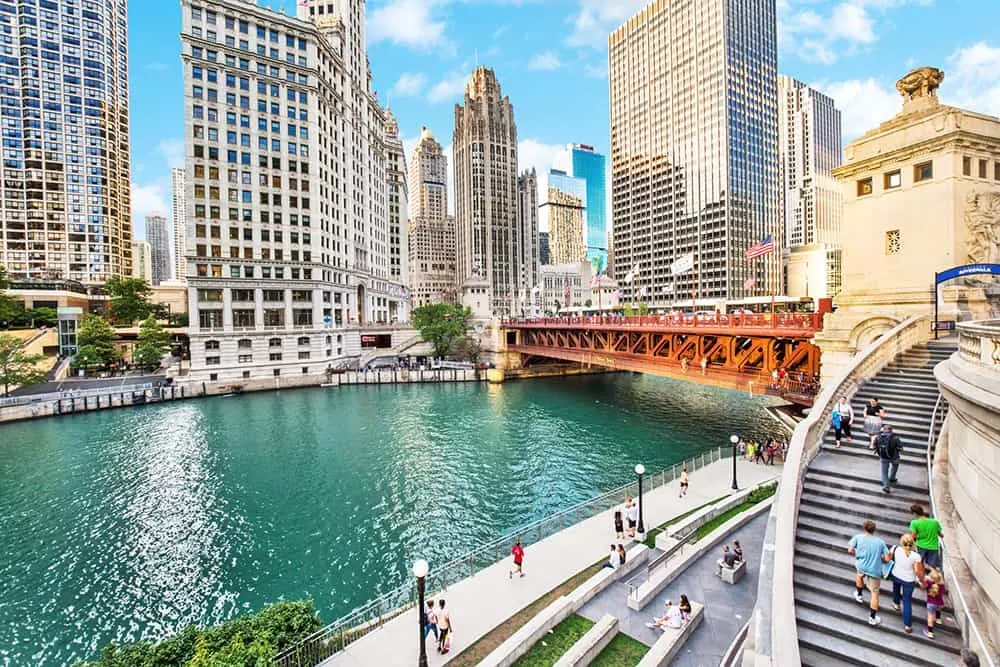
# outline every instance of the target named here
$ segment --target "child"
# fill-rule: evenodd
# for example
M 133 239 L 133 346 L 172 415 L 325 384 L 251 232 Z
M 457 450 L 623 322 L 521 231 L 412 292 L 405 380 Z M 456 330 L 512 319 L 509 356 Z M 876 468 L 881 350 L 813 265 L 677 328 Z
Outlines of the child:
M 681 617 L 683 622 L 688 622 L 691 612 L 691 605 L 686 595 L 682 594 L 680 597 L 679 608 L 681 612 Z
M 924 631 L 924 635 L 930 639 L 934 639 L 934 626 L 941 623 L 941 612 L 944 606 L 945 584 L 940 570 L 936 568 L 928 568 L 928 574 L 924 581 L 924 586 L 926 590 L 927 622 L 927 626 Z

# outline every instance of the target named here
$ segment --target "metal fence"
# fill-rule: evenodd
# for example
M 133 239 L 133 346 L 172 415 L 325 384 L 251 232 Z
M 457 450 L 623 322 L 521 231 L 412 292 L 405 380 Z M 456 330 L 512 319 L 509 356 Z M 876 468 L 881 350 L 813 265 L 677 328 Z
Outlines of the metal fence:
M 123 385 L 114 385 L 91 389 L 73 390 L 25 395 L 0 398 L 0 408 L 44 402 L 101 396 L 150 390 L 156 387 L 152 382 L 143 384 Z
M 469 577 L 497 563 L 508 555 L 511 546 L 517 539 L 525 546 L 541 541 L 565 528 L 609 510 L 622 502 L 625 495 L 638 495 L 638 481 L 631 481 L 610 491 L 526 525 L 504 536 L 491 541 L 431 571 L 426 580 L 427 592 L 445 591 L 449 585 Z M 417 598 L 416 581 L 411 581 L 372 600 L 277 655 L 274 662 L 281 667 L 312 667 L 414 606 Z M 644 475 L 644 492 L 666 485 L 678 479 L 683 468 L 692 472 L 731 455 L 732 446 L 722 446 L 654 473 Z

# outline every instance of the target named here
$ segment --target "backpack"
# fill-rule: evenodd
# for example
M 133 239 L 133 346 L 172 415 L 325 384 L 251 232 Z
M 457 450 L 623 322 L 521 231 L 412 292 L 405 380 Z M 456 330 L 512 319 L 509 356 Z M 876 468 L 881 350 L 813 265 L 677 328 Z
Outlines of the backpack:
M 881 433 L 876 440 L 876 449 L 881 459 L 893 460 L 898 458 L 902 449 L 901 443 L 899 437 L 893 433 Z

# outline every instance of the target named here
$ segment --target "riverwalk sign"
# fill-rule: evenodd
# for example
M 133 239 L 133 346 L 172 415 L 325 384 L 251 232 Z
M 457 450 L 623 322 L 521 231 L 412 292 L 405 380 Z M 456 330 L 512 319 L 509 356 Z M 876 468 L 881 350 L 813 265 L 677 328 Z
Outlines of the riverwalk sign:
M 937 339 L 939 330 L 945 328 L 940 325 L 938 321 L 938 309 L 939 305 L 938 296 L 938 286 L 943 282 L 963 277 L 975 275 L 987 275 L 1000 276 L 1000 264 L 973 264 L 954 267 L 940 272 L 935 272 L 935 281 L 933 290 L 934 320 L 933 327 L 935 334 L 935 339 Z

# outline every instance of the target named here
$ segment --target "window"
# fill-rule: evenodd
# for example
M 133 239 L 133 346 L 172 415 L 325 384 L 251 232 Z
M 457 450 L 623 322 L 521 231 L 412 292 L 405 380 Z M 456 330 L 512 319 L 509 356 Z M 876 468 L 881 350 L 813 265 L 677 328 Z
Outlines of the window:
M 868 178 L 857 181 L 857 196 L 863 196 L 871 194 L 873 190 L 872 178 Z
M 900 230 L 890 230 L 886 232 L 886 247 L 885 251 L 886 255 L 894 255 L 899 254 L 901 247 L 901 239 Z
M 280 376 L 280 369 L 274 369 L 273 372 L 273 374 L 275 377 Z
M 212 382 L 216 382 L 218 379 L 218 373 L 211 373 L 208 379 Z
M 252 349 L 252 340 L 244 338 L 238 340 L 238 349 Z
M 884 174 L 884 189 L 888 190 L 898 188 L 901 186 L 901 174 L 900 170 L 895 170 Z
M 994 180 L 1000 181 L 1000 162 L 994 162 Z
M 207 366 L 220 365 L 220 357 L 216 356 L 210 356 L 205 358 L 205 362 Z
M 268 342 L 270 348 L 282 348 L 282 340 L 279 338 L 270 338 Z
M 310 345 L 310 338 L 308 337 L 299 337 L 296 343 L 300 346 L 306 346 Z
M 242 376 L 244 380 L 250 379 L 251 373 L 250 371 L 243 371 Z
M 308 351 L 302 351 L 298 352 L 298 359 L 301 360 L 308 360 L 310 357 L 310 352 Z
M 282 359 L 282 353 L 278 352 L 271 352 L 273 353 L 269 353 L 269 360 L 272 361 L 281 361 Z
M 244 354 L 238 356 L 238 363 L 252 363 L 253 358 L 253 354 Z
M 932 162 L 923 162 L 925 163 L 918 164 L 914 166 L 914 182 L 919 182 L 929 180 L 933 178 L 933 166 Z
M 963 157 L 963 164 L 962 171 L 964 176 L 971 176 L 972 170 L 972 159 L 969 157 Z
M 205 342 L 205 350 L 208 351 L 213 350 L 217 350 L 221 347 L 219 341 L 215 340 L 210 340 Z
M 984 159 L 979 159 L 978 172 L 979 177 L 984 179 L 987 178 L 987 171 L 988 161 Z

